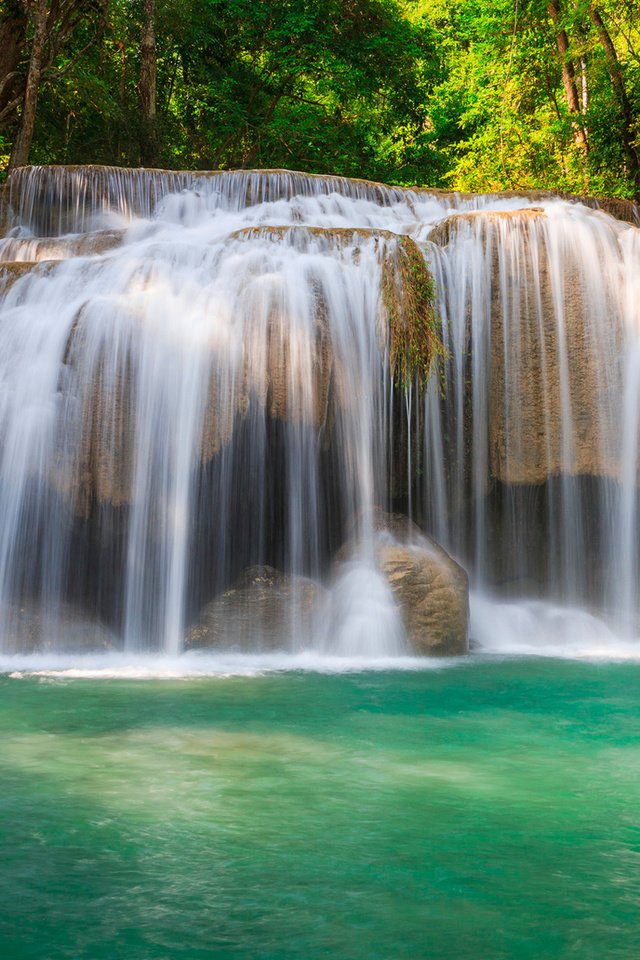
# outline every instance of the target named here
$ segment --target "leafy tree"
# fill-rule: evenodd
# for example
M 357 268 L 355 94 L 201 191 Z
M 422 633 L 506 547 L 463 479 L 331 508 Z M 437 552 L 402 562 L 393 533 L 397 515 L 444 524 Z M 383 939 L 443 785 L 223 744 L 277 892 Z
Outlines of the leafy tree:
M 640 192 L 638 111 L 640 107 L 640 0 L 324 0 L 101 0 L 0 0 L 0 161 L 12 145 L 13 162 L 94 162 L 186 168 L 285 167 L 396 182 L 479 190 L 541 188 L 631 196 Z
M 544 0 L 473 0 L 428 0 L 420 5 L 446 40 L 445 82 L 434 92 L 439 117 L 458 117 L 459 135 L 447 148 L 451 162 L 448 181 L 459 189 L 547 188 L 570 191 L 638 195 L 633 152 L 637 152 L 638 81 L 639 8 L 636 0 L 625 0 L 624 10 L 614 0 L 597 6 L 584 0 L 548 2 Z M 597 22 L 598 17 L 611 26 L 609 54 Z
M 51 77 L 61 74 L 60 57 L 82 23 L 90 19 L 93 36 L 84 48 L 76 51 L 76 59 L 80 59 L 94 40 L 99 37 L 102 16 L 107 0 L 4 0 L 0 11 L 0 39 L 3 43 L 3 54 L 0 60 L 0 129 L 13 127 L 13 141 L 9 166 L 18 166 L 27 162 L 34 131 L 37 105 L 43 84 Z

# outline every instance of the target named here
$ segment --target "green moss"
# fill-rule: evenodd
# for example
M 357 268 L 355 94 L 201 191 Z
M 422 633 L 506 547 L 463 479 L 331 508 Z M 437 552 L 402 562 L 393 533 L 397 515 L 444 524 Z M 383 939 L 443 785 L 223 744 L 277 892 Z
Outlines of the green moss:
M 408 237 L 399 237 L 393 255 L 385 259 L 383 266 L 382 285 L 383 304 L 388 318 L 390 363 L 392 374 L 395 380 L 401 387 L 406 388 L 415 380 L 423 387 L 428 380 L 434 364 L 445 353 L 440 334 L 440 327 L 435 308 L 433 280 L 427 264 L 417 244 Z

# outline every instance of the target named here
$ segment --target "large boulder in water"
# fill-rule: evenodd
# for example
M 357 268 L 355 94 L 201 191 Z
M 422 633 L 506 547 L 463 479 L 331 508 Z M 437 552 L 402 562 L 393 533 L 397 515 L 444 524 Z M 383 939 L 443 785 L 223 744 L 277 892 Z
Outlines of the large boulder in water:
M 468 625 L 469 615 L 467 574 L 433 540 L 425 543 L 400 545 L 392 542 L 378 547 L 377 558 L 379 569 L 387 581 L 398 605 L 411 647 L 418 654 L 436 656 L 462 655 L 468 653 Z
M 264 565 L 248 568 L 239 580 L 231 587 L 204 607 L 198 621 L 190 630 L 185 641 L 185 649 L 221 648 L 252 652 L 259 650 L 289 649 L 293 643 L 304 646 L 313 632 L 314 617 L 323 599 L 323 589 L 312 580 L 297 576 L 288 576 L 272 567 Z
M 448 656 L 463 655 L 468 652 L 469 601 L 467 573 L 437 543 L 427 536 L 404 515 L 376 511 L 374 515 L 375 540 L 374 549 L 376 564 L 389 586 L 399 609 L 410 646 L 417 654 L 431 656 Z M 339 558 L 346 558 L 356 551 L 355 541 L 340 550 Z
M 120 645 L 117 637 L 106 626 L 91 618 L 84 612 L 68 604 L 56 607 L 54 611 L 48 611 L 35 604 L 12 605 L 5 613 L 3 620 L 3 652 L 8 653 L 100 653 L 117 649 Z

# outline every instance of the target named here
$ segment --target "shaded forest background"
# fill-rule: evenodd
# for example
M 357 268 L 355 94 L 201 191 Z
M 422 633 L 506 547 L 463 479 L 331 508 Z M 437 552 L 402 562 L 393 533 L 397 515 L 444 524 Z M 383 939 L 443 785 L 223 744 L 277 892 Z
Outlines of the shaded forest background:
M 331 0 L 0 0 L 0 171 L 26 163 L 100 163 L 196 169 L 279 167 L 360 177 L 404 185 L 417 184 L 480 191 L 510 188 L 540 188 L 631 197 L 640 195 L 640 0 Z

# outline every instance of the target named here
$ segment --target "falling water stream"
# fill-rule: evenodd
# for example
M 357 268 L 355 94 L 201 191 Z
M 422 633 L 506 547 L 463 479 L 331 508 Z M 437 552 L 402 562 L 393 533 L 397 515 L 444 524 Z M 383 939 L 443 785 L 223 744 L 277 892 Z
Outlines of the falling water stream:
M 639 631 L 637 507 L 640 359 L 640 229 L 578 204 L 521 197 L 464 197 L 278 171 L 194 174 L 79 167 L 19 169 L 10 179 L 11 218 L 0 251 L 0 607 L 3 652 L 86 649 L 88 644 L 177 655 L 200 609 L 255 565 L 270 564 L 298 582 L 323 584 L 328 596 L 310 628 L 303 631 L 295 588 L 280 650 L 352 657 L 394 657 L 407 652 L 388 589 L 373 567 L 371 544 L 375 507 L 406 510 L 469 571 L 472 587 L 472 639 L 487 649 L 565 650 L 632 649 Z M 392 382 L 381 290 L 383 264 L 394 255 L 399 235 L 414 238 L 432 269 L 446 355 L 425 391 L 414 384 L 404 395 Z M 336 567 L 335 554 L 354 529 L 360 546 L 356 562 Z

